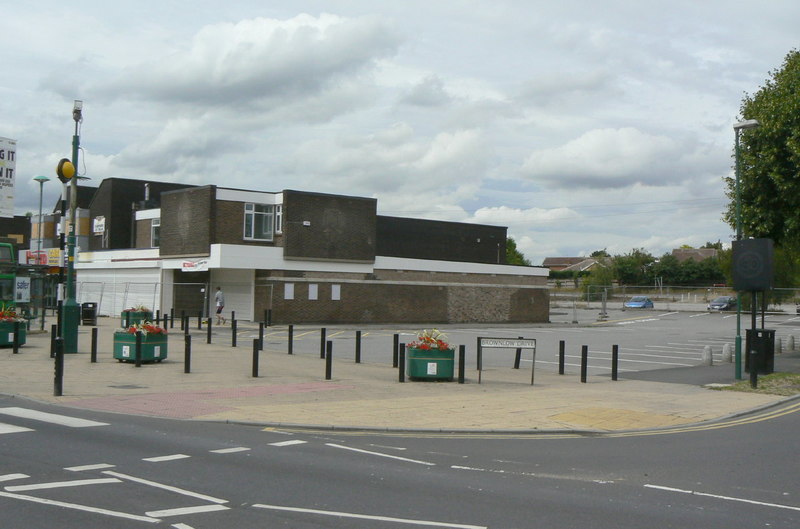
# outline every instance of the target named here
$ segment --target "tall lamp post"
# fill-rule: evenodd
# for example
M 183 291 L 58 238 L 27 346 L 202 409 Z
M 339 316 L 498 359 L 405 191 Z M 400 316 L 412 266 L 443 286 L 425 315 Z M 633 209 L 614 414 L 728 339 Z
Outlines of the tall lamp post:
M 740 121 L 734 124 L 735 138 L 735 209 L 736 241 L 743 239 L 743 234 L 741 214 L 741 195 L 740 172 L 740 132 L 745 129 L 751 129 L 760 126 L 760 122 L 754 119 Z M 735 378 L 738 380 L 742 379 L 742 348 L 741 325 L 741 291 L 737 291 L 737 317 L 735 345 Z
M 36 264 L 40 265 L 41 258 L 40 257 L 42 249 L 42 220 L 43 184 L 51 179 L 42 175 L 34 177 L 33 180 L 39 183 L 40 189 L 40 193 L 39 208 L 37 245 Z M 45 315 L 45 308 L 44 297 L 45 287 L 44 274 L 40 281 L 40 300 L 41 322 L 41 328 L 44 329 Z
M 67 241 L 67 265 L 66 292 L 62 315 L 62 329 L 65 353 L 77 353 L 78 345 L 78 326 L 80 318 L 80 308 L 76 299 L 76 291 L 74 265 L 76 240 L 77 177 L 76 173 L 70 180 L 69 184 L 70 214 L 70 226 Z M 82 110 L 83 102 L 75 99 L 73 110 L 73 119 L 75 123 L 75 130 L 72 143 L 72 164 L 77 174 L 80 141 L 79 128 L 82 121 Z

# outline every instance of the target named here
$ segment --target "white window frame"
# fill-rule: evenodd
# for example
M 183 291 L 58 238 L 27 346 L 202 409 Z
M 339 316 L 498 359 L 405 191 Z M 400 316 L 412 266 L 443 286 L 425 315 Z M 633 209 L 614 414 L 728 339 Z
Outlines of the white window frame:
M 341 285 L 337 284 L 332 284 L 331 287 L 331 300 L 336 301 L 342 300 L 341 299 Z
M 274 239 L 275 215 L 275 206 L 270 204 L 244 203 L 244 213 L 243 240 L 266 241 L 271 241 Z M 264 236 L 256 236 L 255 232 L 257 216 L 264 216 L 263 220 L 269 224 L 269 233 L 259 234 Z M 257 208 L 265 208 L 267 211 L 257 211 Z M 248 235 L 248 228 L 251 233 Z
M 286 283 L 284 286 L 284 300 L 293 300 L 294 298 L 294 284 L 292 283 Z
M 152 248 L 158 248 L 160 245 L 160 218 L 151 218 L 150 235 L 150 244 Z
M 308 287 L 308 299 L 311 300 L 318 300 L 318 284 L 309 284 Z
M 274 206 L 275 216 L 275 226 L 274 224 L 276 234 L 282 234 L 282 204 L 277 204 Z

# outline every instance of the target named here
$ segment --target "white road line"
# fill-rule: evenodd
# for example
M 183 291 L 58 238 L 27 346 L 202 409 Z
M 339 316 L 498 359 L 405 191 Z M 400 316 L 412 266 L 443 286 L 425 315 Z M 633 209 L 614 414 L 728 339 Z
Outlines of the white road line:
M 114 468 L 116 465 L 102 463 L 104 464 L 96 464 L 79 466 L 71 467 L 66 467 L 65 470 L 75 472 L 94 470 L 100 470 L 110 468 Z
M 34 431 L 32 429 L 20 426 L 13 425 L 2 423 L 0 423 L 0 434 L 15 433 L 30 431 Z
M 176 529 L 194 529 L 194 528 L 186 524 L 180 523 L 176 524 L 172 524 L 171 528 L 172 527 Z
M 266 509 L 296 512 L 338 517 L 364 519 L 409 524 L 413 525 L 445 527 L 461 529 L 487 529 L 487 526 L 468 525 L 424 520 L 407 519 L 381 516 L 319 510 L 313 509 L 289 507 L 260 504 L 254 504 L 252 507 Z
M 16 480 L 17 479 L 24 479 L 30 477 L 29 475 L 18 473 L 14 473 L 16 474 L 12 474 L 0 475 L 0 482 Z
M 699 314 L 694 314 L 689 316 L 689 318 L 694 318 L 698 317 L 707 316 L 711 314 L 709 313 L 697 313 Z
M 52 500 L 24 495 L 15 494 L 4 492 L 0 492 L 0 497 L 4 497 L 59 507 L 72 509 L 115 517 L 152 523 L 160 523 L 160 519 L 143 516 L 104 509 L 82 505 Z
M 68 416 L 49 413 L 18 407 L 7 407 L 5 408 L 0 408 L 0 414 L 35 420 L 65 426 L 79 428 L 85 427 L 104 426 L 109 424 Z
M 277 442 L 273 443 L 269 443 L 269 446 L 282 447 L 296 445 L 303 444 L 307 443 L 307 441 L 301 440 L 289 440 L 287 441 Z
M 369 451 L 355 448 L 348 447 L 341 445 L 330 443 L 326 443 L 326 446 L 367 454 L 382 457 L 403 461 L 418 464 L 430 466 L 435 466 L 435 463 L 428 462 L 417 460 L 410 459 L 392 455 L 385 454 L 378 452 Z
M 172 454 L 170 455 L 160 456 L 148 458 L 143 458 L 143 461 L 152 462 L 162 462 L 183 459 L 192 457 L 184 454 Z
M 221 499 L 168 485 L 155 482 L 113 471 L 103 471 L 104 474 L 113 476 L 142 484 L 188 496 L 215 503 L 227 503 L 227 500 Z
M 120 479 L 110 478 L 96 478 L 98 479 L 75 480 L 70 481 L 52 482 L 32 484 L 5 487 L 5 491 L 14 492 L 59 488 L 102 484 L 113 483 L 119 483 Z
M 692 495 L 708 497 L 729 501 L 733 501 L 769 507 L 772 507 L 796 511 L 800 511 L 800 507 L 764 502 L 742 498 L 732 497 L 701 492 L 668 487 L 649 484 L 645 484 L 644 487 L 647 488 Z
M 233 448 L 218 449 L 214 450 L 210 450 L 211 453 L 224 454 L 235 453 L 239 452 L 248 451 L 250 450 L 250 448 L 244 447 L 231 447 Z
M 154 517 L 166 517 L 183 515 L 217 511 L 230 509 L 223 505 L 214 504 L 216 505 L 206 505 L 194 507 L 189 507 L 169 509 L 156 511 L 150 511 L 145 513 L 146 515 Z

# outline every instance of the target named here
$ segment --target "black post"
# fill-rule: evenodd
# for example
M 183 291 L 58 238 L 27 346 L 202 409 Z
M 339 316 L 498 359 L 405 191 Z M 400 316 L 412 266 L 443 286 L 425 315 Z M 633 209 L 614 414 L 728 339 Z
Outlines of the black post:
M 398 347 L 398 377 L 400 384 L 405 382 L 405 343 L 400 343 Z
M 91 350 L 90 363 L 97 363 L 97 349 L 98 331 L 98 327 L 93 327 L 91 333 Z
M 142 361 L 142 334 L 140 330 L 135 333 L 135 367 L 141 367 Z
M 209 317 L 207 323 L 207 344 L 211 344 L 212 343 L 211 339 L 212 331 L 212 319 L 213 318 Z
M 155 324 L 158 326 L 160 326 L 161 316 L 160 309 L 157 309 L 155 313 Z
M 184 331 L 184 335 L 189 335 L 189 326 L 190 328 L 189 321 L 189 317 L 185 315 L 182 315 L 181 320 L 181 327 Z
M 333 350 L 332 341 L 328 340 L 326 343 L 325 366 L 325 380 L 331 380 L 332 376 L 332 362 Z
M 514 369 L 519 369 L 521 358 L 522 349 L 521 348 L 517 348 L 515 354 Z M 519 339 L 523 339 L 525 337 L 520 336 Z
M 254 337 L 253 341 L 252 356 L 252 377 L 257 378 L 259 375 L 259 346 L 258 339 Z
M 58 324 L 51 324 L 51 338 L 50 357 L 55 359 L 56 353 L 56 344 L 55 339 L 59 336 L 58 331 Z
M 262 350 L 264 349 L 264 322 L 259 322 L 259 349 Z
M 62 337 L 57 336 L 54 343 L 55 347 L 55 365 L 54 388 L 54 396 L 62 396 L 63 394 L 64 355 L 64 341 Z
M 581 352 L 581 382 L 586 384 L 587 378 L 588 356 L 588 346 L 583 344 Z
M 234 318 L 231 321 L 231 329 L 232 333 L 231 337 L 232 343 L 232 347 L 237 347 L 237 322 Z
M 13 340 L 13 354 L 18 354 L 19 346 L 19 340 L 20 322 L 16 320 L 13 324 L 13 331 L 14 335 Z
M 268 320 L 268 309 L 264 309 L 264 311 L 263 322 L 266 324 Z
M 186 315 L 184 310 L 182 310 L 181 313 L 181 330 L 185 330 L 186 320 Z
M 235 312 L 233 309 L 231 312 L 231 318 L 230 318 L 232 321 L 235 320 Z
M 393 368 L 398 368 L 398 356 L 399 338 L 399 334 L 393 334 L 393 349 L 392 364 Z
M 320 358 L 323 359 L 326 357 L 326 328 L 322 327 L 320 333 Z
M 757 350 L 751 350 L 749 354 L 750 358 L 749 367 L 750 367 L 749 374 L 750 384 L 751 388 L 756 389 L 758 386 L 758 362 L 759 358 Z
M 355 346 L 355 363 L 361 363 L 361 330 L 356 331 Z
M 615 343 L 612 347 L 612 368 L 611 377 L 612 381 L 618 381 L 618 370 L 619 348 Z
M 459 345 L 458 374 L 458 384 L 465 384 L 465 353 L 466 349 L 465 345 Z
M 202 311 L 198 311 L 198 330 L 202 330 Z M 210 319 L 209 317 L 209 321 L 210 323 Z
M 62 337 L 62 317 L 63 301 L 59 300 L 57 303 L 57 336 Z
M 268 327 L 272 325 L 272 309 L 268 309 L 267 312 L 266 324 Z
M 291 323 L 288 327 L 288 354 L 293 354 L 293 326 Z
M 174 307 L 170 309 L 170 328 L 174 328 L 174 322 L 175 312 Z
M 561 340 L 559 343 L 558 364 L 559 366 L 558 371 L 560 375 L 563 375 L 565 371 L 565 340 Z
M 185 333 L 184 338 L 185 345 L 184 350 L 184 373 L 191 373 L 191 335 Z

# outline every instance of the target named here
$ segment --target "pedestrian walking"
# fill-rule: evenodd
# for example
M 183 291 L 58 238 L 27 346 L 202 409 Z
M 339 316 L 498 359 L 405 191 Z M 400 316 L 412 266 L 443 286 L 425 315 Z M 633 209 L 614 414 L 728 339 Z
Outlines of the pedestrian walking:
M 216 313 L 217 321 L 218 326 L 220 323 L 225 324 L 226 320 L 222 314 L 225 304 L 224 294 L 219 286 L 217 286 L 215 296 Z

